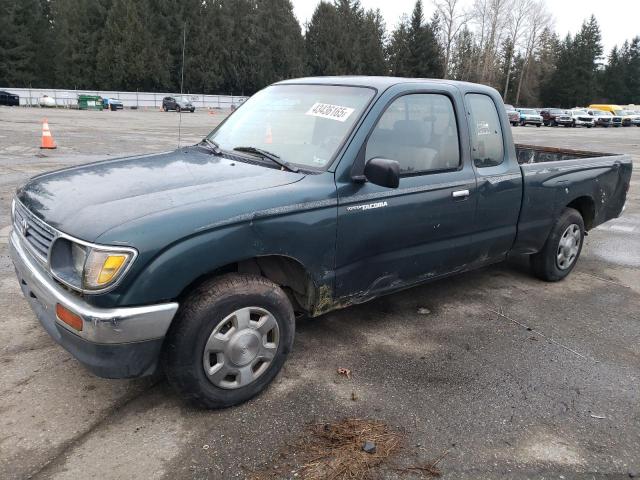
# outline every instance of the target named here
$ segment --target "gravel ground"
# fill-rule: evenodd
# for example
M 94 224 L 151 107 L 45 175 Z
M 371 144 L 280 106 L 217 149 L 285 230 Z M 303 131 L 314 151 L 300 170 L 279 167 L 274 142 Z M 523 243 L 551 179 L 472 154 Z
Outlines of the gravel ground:
M 640 128 L 598 129 L 514 128 L 516 142 L 633 154 L 636 165 L 625 215 L 589 233 L 578 266 L 568 280 L 548 285 L 532 278 L 521 259 L 416 288 L 298 324 L 295 349 L 281 374 L 266 392 L 244 405 L 221 411 L 199 411 L 183 403 L 161 377 L 133 380 L 103 380 L 90 375 L 43 331 L 21 295 L 8 254 L 9 206 L 14 189 L 32 175 L 60 167 L 128 154 L 169 150 L 176 147 L 179 115 L 153 111 L 79 112 L 0 107 L 0 307 L 5 313 L 0 320 L 0 478 L 110 479 L 133 478 L 246 478 L 249 471 L 294 471 L 298 462 L 291 444 L 304 438 L 306 425 L 312 422 L 334 422 L 348 416 L 384 421 L 404 437 L 404 447 L 386 466 L 371 473 L 374 478 L 421 478 L 396 469 L 446 456 L 437 464 L 446 479 L 628 478 L 640 469 L 640 173 Z M 195 143 L 224 117 L 225 111 L 210 115 L 203 111 L 182 115 L 182 143 Z M 46 114 L 59 149 L 43 152 L 39 151 L 40 119 Z M 335 374 L 340 366 L 352 370 L 351 379 Z

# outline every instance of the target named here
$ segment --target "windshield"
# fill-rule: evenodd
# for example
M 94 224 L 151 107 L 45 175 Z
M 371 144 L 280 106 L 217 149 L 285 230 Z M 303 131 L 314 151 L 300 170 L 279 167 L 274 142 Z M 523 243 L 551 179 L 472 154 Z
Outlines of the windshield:
M 614 108 L 614 111 L 615 115 L 620 116 L 624 115 L 624 111 L 622 110 L 618 110 L 620 109 L 616 110 Z
M 521 109 L 520 112 L 524 114 L 535 115 L 537 115 L 537 112 L 535 110 L 531 109 Z
M 374 95 L 374 90 L 369 88 L 325 85 L 275 85 L 258 92 L 248 100 L 216 130 L 210 134 L 209 138 L 217 143 L 223 150 L 232 150 L 238 147 L 256 147 L 277 155 L 284 161 L 304 167 L 321 168 L 328 166 L 336 152 L 367 105 Z

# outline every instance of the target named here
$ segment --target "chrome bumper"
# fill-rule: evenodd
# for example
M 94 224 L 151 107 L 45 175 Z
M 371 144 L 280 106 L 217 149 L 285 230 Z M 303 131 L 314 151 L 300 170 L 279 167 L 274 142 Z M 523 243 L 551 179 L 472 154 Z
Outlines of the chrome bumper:
M 11 232 L 9 241 L 11 256 L 23 291 L 42 325 L 55 340 L 60 342 L 61 332 L 56 331 L 61 328 L 88 342 L 99 344 L 120 344 L 160 339 L 164 337 L 178 308 L 178 304 L 174 302 L 148 306 L 101 309 L 93 307 L 74 294 L 66 290 L 53 280 L 38 262 L 26 251 L 21 238 L 15 231 Z M 60 304 L 80 316 L 83 321 L 82 331 L 78 331 L 59 320 L 55 312 L 56 304 Z

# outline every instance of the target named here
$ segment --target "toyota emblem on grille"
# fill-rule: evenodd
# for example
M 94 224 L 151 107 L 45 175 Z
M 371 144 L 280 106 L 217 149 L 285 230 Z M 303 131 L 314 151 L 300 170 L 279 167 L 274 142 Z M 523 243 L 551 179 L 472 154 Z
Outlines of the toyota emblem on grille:
M 27 219 L 23 218 L 21 222 L 20 223 L 20 227 L 22 235 L 26 237 L 28 231 L 28 227 L 29 227 Z

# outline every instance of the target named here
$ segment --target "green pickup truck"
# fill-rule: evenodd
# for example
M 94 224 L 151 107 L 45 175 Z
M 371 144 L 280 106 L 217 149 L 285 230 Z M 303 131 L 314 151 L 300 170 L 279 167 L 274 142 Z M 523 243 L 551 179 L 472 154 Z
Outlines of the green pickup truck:
M 422 283 L 505 260 L 509 254 L 529 254 L 533 273 L 545 281 L 559 281 L 569 274 L 578 260 L 587 231 L 622 213 L 633 167 L 629 156 L 514 145 L 507 115 L 498 92 L 485 86 L 449 81 L 379 77 L 325 77 L 282 81 L 255 94 L 200 143 L 171 152 L 109 160 L 38 175 L 17 190 L 12 207 L 11 253 L 21 287 L 46 332 L 96 374 L 110 379 L 149 375 L 162 366 L 170 382 L 184 397 L 205 408 L 225 407 L 247 400 L 265 388 L 277 374 L 293 346 L 296 315 L 316 316 Z

